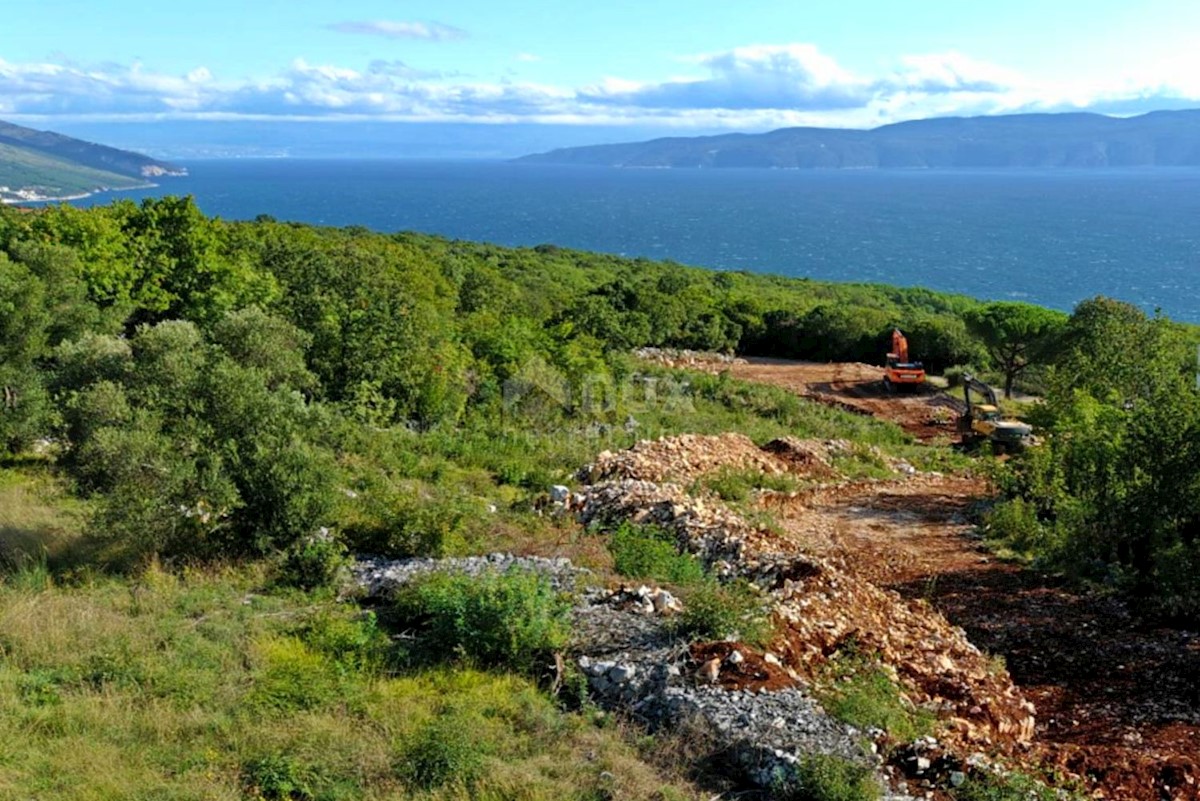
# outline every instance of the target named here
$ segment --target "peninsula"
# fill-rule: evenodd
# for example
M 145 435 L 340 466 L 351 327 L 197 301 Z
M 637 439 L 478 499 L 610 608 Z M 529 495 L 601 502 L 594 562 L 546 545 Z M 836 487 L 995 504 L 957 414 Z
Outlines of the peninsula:
M 151 185 L 150 179 L 166 176 L 186 176 L 186 169 L 136 153 L 81 140 L 51 132 L 32 129 L 0 121 L 0 202 L 6 204 L 82 198 L 98 191 L 135 188 Z

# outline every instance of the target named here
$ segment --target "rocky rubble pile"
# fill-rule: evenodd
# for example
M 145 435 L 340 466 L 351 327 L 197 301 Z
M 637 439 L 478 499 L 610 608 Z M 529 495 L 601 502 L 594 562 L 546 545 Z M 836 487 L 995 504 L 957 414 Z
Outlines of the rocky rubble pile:
M 510 569 L 530 570 L 547 576 L 556 590 L 566 592 L 574 591 L 585 576 L 590 575 L 590 571 L 575 566 L 566 558 L 520 557 L 503 553 L 494 553 L 489 555 L 458 558 L 414 558 L 394 560 L 375 557 L 361 557 L 351 567 L 351 574 L 356 584 L 370 597 L 387 597 L 397 588 L 417 577 L 433 572 L 462 573 L 475 576 L 488 572 L 504 572 Z
M 751 469 L 770 474 L 787 473 L 788 464 L 761 449 L 746 435 L 728 433 L 714 436 L 684 435 L 653 440 L 641 440 L 629 449 L 617 452 L 605 451 L 600 453 L 595 462 L 579 472 L 580 479 L 590 484 L 607 480 L 630 479 L 659 482 L 669 477 L 673 480 L 684 482 L 724 468 Z
M 788 473 L 798 477 L 832 480 L 841 478 L 833 460 L 855 452 L 855 445 L 842 439 L 818 440 L 788 436 L 772 440 L 760 448 L 747 436 L 735 432 L 719 435 L 682 435 L 638 442 L 633 446 L 620 452 L 602 451 L 595 461 L 578 471 L 577 478 L 588 485 L 610 480 L 631 479 L 655 482 L 670 481 L 686 483 L 724 469 L 750 470 L 772 475 Z M 904 460 L 894 458 L 871 446 L 865 450 L 867 455 L 900 474 L 911 475 L 917 471 Z
M 606 707 L 631 713 L 652 730 L 688 728 L 706 739 L 753 784 L 764 788 L 792 776 L 800 759 L 813 754 L 832 755 L 880 770 L 881 762 L 873 751 L 862 749 L 863 733 L 828 716 L 797 680 L 789 676 L 776 657 L 773 662 L 736 643 L 714 643 L 704 650 L 679 643 L 672 635 L 665 616 L 628 604 L 623 592 L 592 591 L 575 611 L 575 662 L 586 677 L 593 697 Z M 775 687 L 737 682 L 737 677 L 748 674 L 747 665 L 775 677 Z M 885 795 L 891 801 L 903 801 L 907 796 Z
M 774 657 L 765 658 L 735 643 L 714 643 L 703 649 L 691 647 L 675 638 L 669 621 L 682 607 L 673 594 L 663 588 L 644 586 L 586 590 L 574 610 L 572 654 L 595 699 L 607 708 L 633 714 L 653 730 L 691 726 L 755 786 L 765 787 L 791 776 L 799 760 L 810 753 L 835 755 L 878 770 L 881 762 L 874 753 L 861 748 L 862 733 L 829 717 L 803 689 L 803 684 Z M 472 574 L 513 568 L 540 571 L 565 590 L 576 585 L 579 578 L 588 573 L 565 560 L 494 555 L 459 559 L 362 560 L 353 567 L 356 580 L 369 595 L 385 597 L 407 581 L 434 571 Z M 885 801 L 911 801 L 905 796 L 886 795 Z M 762 674 L 770 681 L 746 681 Z
M 892 667 L 914 703 L 935 710 L 957 741 L 972 748 L 1018 745 L 1032 741 L 1035 726 L 1034 707 L 1021 694 L 1002 667 L 992 664 L 966 637 L 962 630 L 951 625 L 925 602 L 903 600 L 899 595 L 854 577 L 825 560 L 810 559 L 808 571 L 795 571 L 796 579 L 788 578 L 775 590 L 777 619 L 787 627 L 785 661 L 802 673 L 809 673 L 834 651 L 851 644 L 861 652 L 878 654 L 884 664 Z
M 622 478 L 589 485 L 578 497 L 577 514 L 584 523 L 626 521 L 655 524 L 675 532 L 683 549 L 699 556 L 720 575 L 745 577 L 776 597 L 776 616 L 787 628 L 784 665 L 809 676 L 830 654 L 852 642 L 866 652 L 877 652 L 885 664 L 892 667 L 914 703 L 936 710 L 949 724 L 953 739 L 965 748 L 1012 747 L 1029 742 L 1034 735 L 1034 709 L 1013 684 L 1004 668 L 992 664 L 966 637 L 926 603 L 909 601 L 842 568 L 837 562 L 804 552 L 804 544 L 753 524 L 714 497 L 688 494 L 679 484 L 655 482 L 646 478 L 690 478 L 724 464 L 762 465 L 766 471 L 827 465 L 832 444 L 793 439 L 777 440 L 761 450 L 741 435 L 677 437 L 639 444 L 621 454 L 603 454 L 585 475 Z M 840 492 L 837 484 L 785 497 L 784 502 L 804 504 L 817 495 Z M 765 450 L 771 458 L 760 462 Z
M 701 557 L 710 566 L 725 562 L 727 567 L 740 560 L 745 541 L 753 534 L 753 527 L 737 514 L 712 498 L 692 496 L 677 484 L 660 484 L 632 479 L 590 485 L 581 495 L 577 511 L 580 521 L 586 524 L 613 524 L 623 521 L 646 525 L 656 525 L 674 532 L 682 548 Z
M 649 347 L 644 347 L 632 351 L 635 358 L 672 368 L 704 370 L 709 372 L 718 371 L 732 364 L 745 364 L 747 360 L 727 354 L 680 349 L 668 349 Z

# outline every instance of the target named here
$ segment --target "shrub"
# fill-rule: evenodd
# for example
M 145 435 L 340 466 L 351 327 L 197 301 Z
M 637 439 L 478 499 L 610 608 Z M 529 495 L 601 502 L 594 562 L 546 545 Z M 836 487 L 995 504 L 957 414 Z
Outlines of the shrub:
M 959 387 L 964 383 L 964 374 L 977 375 L 980 371 L 974 367 L 967 365 L 956 365 L 951 367 L 946 368 L 943 375 L 947 382 L 947 387 L 952 389 Z
M 346 673 L 364 672 L 373 673 L 388 661 L 390 649 L 390 640 L 386 633 L 380 629 L 376 615 L 370 611 L 352 616 L 327 611 L 312 618 L 297 633 L 308 647 L 332 660 L 340 670 Z
M 350 561 L 346 548 L 339 538 L 325 528 L 316 534 L 300 539 L 287 548 L 280 563 L 279 578 L 282 583 L 308 590 L 334 585 L 345 573 Z
M 845 759 L 831 755 L 813 754 L 804 757 L 797 765 L 794 776 L 776 781 L 772 797 L 787 801 L 873 801 L 881 796 L 881 789 L 870 769 Z
M 1156 555 L 1156 576 L 1158 580 L 1157 590 L 1151 606 L 1153 611 L 1167 618 L 1177 618 L 1183 621 L 1200 619 L 1200 544 L 1189 544 L 1179 543 Z
M 470 512 L 466 503 L 456 495 L 436 495 L 432 497 L 417 497 L 415 493 L 404 497 L 394 496 L 376 501 L 368 500 L 368 514 L 372 519 L 350 527 L 347 532 L 350 543 L 357 549 L 393 556 L 443 557 L 462 551 Z M 384 495 L 392 494 L 385 490 Z
M 984 524 L 987 537 L 1021 553 L 1027 553 L 1039 550 L 1047 544 L 1044 528 L 1038 519 L 1035 506 L 1018 496 L 1011 499 L 1000 501 L 984 514 Z
M 565 647 L 570 631 L 570 599 L 555 590 L 547 577 L 529 571 L 511 569 L 503 573 L 491 572 L 476 576 L 461 574 L 433 573 L 406 586 L 396 595 L 395 608 L 401 619 L 418 626 L 421 633 L 418 656 L 428 661 L 460 659 L 485 667 L 502 667 L 530 673 L 550 654 Z
M 314 798 L 310 785 L 309 772 L 293 759 L 285 755 L 270 755 L 248 761 L 243 767 L 242 773 L 249 797 L 263 799 L 270 801 L 305 801 Z
M 799 485 L 795 477 L 788 474 L 771 474 L 751 469 L 725 468 L 704 478 L 698 483 L 714 492 L 725 501 L 746 501 L 755 489 L 766 489 L 781 492 L 791 492 L 796 490 Z
M 704 568 L 693 555 L 679 553 L 675 544 L 676 538 L 671 532 L 656 526 L 642 526 L 625 522 L 611 533 L 608 547 L 613 557 L 615 570 L 620 575 L 636 579 L 660 581 L 683 585 L 701 582 L 705 575 Z
M 822 705 L 833 717 L 861 729 L 874 728 L 885 730 L 895 741 L 908 742 L 933 731 L 934 716 L 926 711 L 915 709 L 903 696 L 895 680 L 876 659 L 852 648 L 830 661 L 826 668 L 827 682 L 817 693 Z
M 676 634 L 692 640 L 717 640 L 734 639 L 754 645 L 767 645 L 772 638 L 773 629 L 764 600 L 752 585 L 742 579 L 729 584 L 721 584 L 714 579 L 696 585 L 683 595 L 684 610 L 674 622 Z
M 457 715 L 442 716 L 425 724 L 402 750 L 398 773 L 410 785 L 416 788 L 427 790 L 453 784 L 471 788 L 483 774 L 485 746 L 470 734 L 475 729 Z
M 1020 773 L 1013 772 L 1002 776 L 991 774 L 973 774 L 959 787 L 950 791 L 954 801 L 1055 801 L 1060 798 L 1059 794 L 1053 789 L 1031 777 Z

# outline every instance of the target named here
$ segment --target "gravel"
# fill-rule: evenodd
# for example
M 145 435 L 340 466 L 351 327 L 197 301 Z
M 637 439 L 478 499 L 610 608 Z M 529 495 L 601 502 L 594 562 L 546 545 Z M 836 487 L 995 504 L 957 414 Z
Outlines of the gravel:
M 434 572 L 459 573 L 476 576 L 489 572 L 503 572 L 513 569 L 533 571 L 548 576 L 555 589 L 564 592 L 573 592 L 591 572 L 575 566 L 566 558 L 518 557 L 510 554 L 494 553 L 484 556 L 439 559 L 429 558 L 415 558 L 396 560 L 374 557 L 363 557 L 357 560 L 351 569 L 354 580 L 365 592 L 368 597 L 387 597 L 398 587 L 419 576 Z

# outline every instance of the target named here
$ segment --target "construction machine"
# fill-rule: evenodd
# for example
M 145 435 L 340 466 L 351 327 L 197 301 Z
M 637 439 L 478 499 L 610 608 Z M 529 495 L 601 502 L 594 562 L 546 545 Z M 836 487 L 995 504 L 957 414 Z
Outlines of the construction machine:
M 894 329 L 891 336 L 892 340 L 892 346 L 891 351 L 887 353 L 885 371 L 883 381 L 884 387 L 889 393 L 898 389 L 918 390 L 924 385 L 926 378 L 925 370 L 920 362 L 910 361 L 909 356 L 907 339 L 899 329 Z
M 993 451 L 998 454 L 1022 449 L 1033 443 L 1032 428 L 1028 424 L 1012 419 L 1004 419 L 999 411 L 997 396 L 990 386 L 969 374 L 963 374 L 963 385 L 966 410 L 958 419 L 958 429 L 964 445 L 973 445 L 986 440 L 992 443 Z M 972 403 L 972 392 L 986 399 L 986 403 Z

